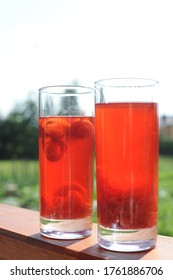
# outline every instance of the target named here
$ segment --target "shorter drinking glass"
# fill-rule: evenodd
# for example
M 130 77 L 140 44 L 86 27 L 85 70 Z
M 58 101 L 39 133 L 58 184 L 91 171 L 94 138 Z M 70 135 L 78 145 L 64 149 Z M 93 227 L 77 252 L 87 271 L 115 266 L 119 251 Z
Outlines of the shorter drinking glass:
M 157 231 L 158 195 L 158 154 L 159 148 L 158 126 L 157 81 L 146 79 L 117 78 L 113 79 L 101 80 L 95 83 L 96 106 L 95 111 L 96 141 L 96 163 L 97 185 L 98 225 L 98 241 L 101 246 L 110 250 L 131 252 L 150 249 L 156 245 Z
M 94 152 L 94 98 L 93 89 L 80 86 L 51 86 L 42 88 L 39 91 L 39 159 L 40 181 L 40 226 L 41 234 L 47 237 L 61 239 L 71 239 L 82 238 L 91 234 L 92 228 L 92 210 L 93 188 L 93 174 Z

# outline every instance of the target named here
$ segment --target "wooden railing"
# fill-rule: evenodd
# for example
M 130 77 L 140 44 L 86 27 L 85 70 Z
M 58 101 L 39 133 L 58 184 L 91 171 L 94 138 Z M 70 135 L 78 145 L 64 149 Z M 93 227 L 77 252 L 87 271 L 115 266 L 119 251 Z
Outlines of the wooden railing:
M 86 259 L 91 260 L 132 260 L 173 260 L 173 237 L 158 236 L 157 244 L 156 248 L 147 251 L 131 253 L 126 253 L 114 252 L 103 249 L 97 244 L 97 225 L 93 224 L 93 232 L 91 236 L 84 239 L 76 240 L 55 240 L 46 238 L 40 235 L 39 228 L 39 213 L 36 211 L 0 204 L 0 259 L 13 260 L 50 260 L 54 259 L 67 260 L 82 260 Z

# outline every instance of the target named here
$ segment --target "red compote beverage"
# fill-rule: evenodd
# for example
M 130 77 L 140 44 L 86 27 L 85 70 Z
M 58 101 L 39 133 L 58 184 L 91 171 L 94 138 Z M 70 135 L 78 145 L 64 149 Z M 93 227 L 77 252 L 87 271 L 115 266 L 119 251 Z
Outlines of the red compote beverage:
M 40 208 L 40 212 L 42 224 L 51 223 L 61 223 L 61 221 L 71 222 L 71 230 L 80 231 L 84 224 L 90 223 L 92 218 L 93 174 L 94 137 L 93 117 L 57 117 L 39 117 L 39 152 L 40 174 L 40 199 L 41 203 Z M 62 223 L 62 231 L 64 225 Z
M 158 165 L 158 135 L 157 106 L 155 103 L 112 103 L 108 104 L 96 104 L 96 128 L 97 149 L 97 180 L 98 202 L 98 215 L 99 223 L 104 227 L 125 230 L 148 228 L 155 226 L 157 222 L 157 203 L 158 175 L 157 171 Z

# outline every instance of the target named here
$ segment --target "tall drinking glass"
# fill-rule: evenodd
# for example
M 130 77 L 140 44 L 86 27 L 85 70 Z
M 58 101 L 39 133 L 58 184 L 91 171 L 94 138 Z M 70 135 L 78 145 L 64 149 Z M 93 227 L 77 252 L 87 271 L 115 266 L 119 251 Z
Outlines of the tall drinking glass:
M 96 136 L 96 160 L 97 182 L 98 222 L 98 237 L 100 246 L 111 250 L 120 251 L 136 251 L 145 250 L 154 247 L 156 243 L 157 229 L 158 195 L 158 124 L 157 87 L 158 82 L 154 80 L 146 79 L 117 78 L 101 80 L 95 83 L 96 106 L 95 116 Z
M 67 239 L 71 239 L 82 238 L 91 234 L 92 226 L 92 210 L 93 188 L 93 172 L 94 150 L 94 94 L 92 89 L 80 86 L 51 86 L 42 88 L 39 91 L 39 157 L 40 179 L 40 214 L 41 234 L 50 238 Z

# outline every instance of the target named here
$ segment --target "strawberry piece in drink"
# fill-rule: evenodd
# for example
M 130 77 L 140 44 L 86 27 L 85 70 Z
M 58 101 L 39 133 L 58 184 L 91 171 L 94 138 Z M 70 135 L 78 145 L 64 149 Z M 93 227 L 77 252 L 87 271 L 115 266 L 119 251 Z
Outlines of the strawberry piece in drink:
M 93 133 L 93 124 L 90 122 L 92 121 L 79 119 L 72 122 L 71 127 L 71 136 L 74 137 L 79 138 L 90 137 Z
M 70 125 L 69 122 L 64 119 L 58 119 L 49 117 L 42 121 L 42 122 L 40 126 L 40 134 L 46 137 L 43 137 L 42 143 L 46 156 L 47 159 L 52 162 L 58 161 L 63 155 L 67 148 L 67 146 L 65 142 L 65 136 L 68 130 Z
M 43 123 L 42 127 L 46 135 L 50 137 L 55 141 L 59 141 L 60 140 L 64 137 L 68 130 L 70 125 L 68 121 L 64 119 L 59 119 L 53 118 L 49 117 L 51 118 L 47 118 Z
M 45 143 L 43 144 L 45 153 L 46 154 L 46 158 L 50 161 L 52 162 L 57 161 L 62 157 L 67 148 L 67 147 L 64 141 L 58 141 L 58 142 L 53 140 L 49 137 L 46 137 L 45 139 Z
M 67 218 L 65 219 L 71 218 L 75 219 L 76 218 L 82 218 L 91 215 L 92 208 L 88 198 L 86 189 L 81 185 L 77 183 L 72 182 L 70 185 L 66 184 L 60 187 L 60 188 L 56 194 L 56 197 L 54 202 L 54 206 L 56 209 L 56 218 Z

